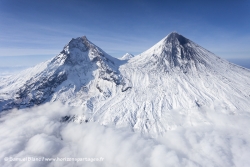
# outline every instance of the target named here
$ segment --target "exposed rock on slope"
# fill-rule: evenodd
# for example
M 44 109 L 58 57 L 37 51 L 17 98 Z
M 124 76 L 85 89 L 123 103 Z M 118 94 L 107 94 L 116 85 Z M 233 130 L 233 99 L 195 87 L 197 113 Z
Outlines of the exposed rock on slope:
M 1 93 L 2 97 L 1 102 L 1 110 L 9 109 L 15 107 L 19 108 L 28 107 L 35 105 L 38 105 L 45 102 L 59 100 L 65 103 L 73 103 L 69 101 L 72 97 L 77 98 L 77 93 L 89 95 L 89 89 L 96 89 L 99 93 L 103 93 L 107 95 L 111 92 L 108 87 L 104 83 L 117 86 L 120 85 L 125 85 L 123 78 L 118 69 L 119 60 L 112 57 L 107 54 L 98 47 L 93 44 L 84 36 L 71 40 L 64 48 L 58 56 L 44 63 L 39 64 L 33 68 L 27 70 L 16 76 L 7 79 L 2 83 L 1 88 L 2 88 Z M 81 99 L 82 102 L 87 99 Z M 32 75 L 28 75 L 31 71 Z

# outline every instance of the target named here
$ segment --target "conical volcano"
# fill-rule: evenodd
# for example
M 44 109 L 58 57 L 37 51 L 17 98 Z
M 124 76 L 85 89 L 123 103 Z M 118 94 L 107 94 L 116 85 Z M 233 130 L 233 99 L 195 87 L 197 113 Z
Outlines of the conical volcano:
M 169 63 L 169 65 L 172 69 L 172 67 L 189 68 L 192 63 L 196 64 L 200 63 L 205 64 L 205 55 L 200 54 L 200 53 L 196 48 L 197 45 L 196 45 L 191 41 L 181 35 L 180 35 L 177 33 L 173 32 L 166 37 L 163 42 L 163 47 L 160 54 L 159 58 L 166 59 Z
M 141 54 L 140 55 L 141 62 L 150 66 L 154 65 L 154 67 L 163 71 L 168 72 L 176 70 L 180 70 L 185 73 L 191 70 L 192 71 L 211 67 L 211 63 L 215 59 L 219 59 L 219 58 L 200 46 L 196 44 L 190 40 L 175 32 L 171 33 L 156 44 Z

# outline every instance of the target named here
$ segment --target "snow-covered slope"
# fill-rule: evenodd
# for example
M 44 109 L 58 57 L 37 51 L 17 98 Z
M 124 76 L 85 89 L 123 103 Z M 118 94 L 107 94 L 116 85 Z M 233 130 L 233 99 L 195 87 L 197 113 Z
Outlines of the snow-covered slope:
M 64 48 L 58 56 L 46 62 L 40 64 L 34 67 L 24 71 L 17 75 L 4 79 L 0 86 L 1 110 L 9 109 L 15 107 L 19 108 L 28 107 L 50 101 L 55 101 L 59 100 L 65 103 L 76 103 L 80 105 L 85 102 L 89 97 L 93 97 L 101 93 L 109 97 L 110 90 L 106 89 L 106 85 L 110 85 L 110 89 L 119 85 L 124 85 L 124 81 L 118 69 L 120 61 L 110 56 L 93 44 L 84 36 L 71 40 Z
M 127 53 L 121 57 L 120 60 L 128 60 L 134 57 L 135 56 L 129 53 Z
M 241 114 L 243 111 L 250 112 L 250 71 L 242 67 L 230 63 L 222 59 L 186 38 L 176 33 L 171 33 L 155 45 L 148 50 L 127 61 L 119 60 L 112 57 L 90 42 L 84 37 L 71 40 L 64 48 L 60 54 L 51 60 L 40 64 L 17 75 L 6 79 L 0 83 L 0 110 L 4 110 L 16 107 L 21 108 L 36 105 L 50 101 L 60 101 L 66 104 L 83 107 L 83 115 L 65 117 L 65 121 L 69 120 L 80 121 L 94 121 L 104 125 L 109 124 L 113 124 L 119 127 L 129 127 L 136 131 L 146 134 L 155 135 L 161 134 L 168 130 L 174 129 L 179 126 L 194 126 L 198 124 L 209 124 L 212 122 L 206 116 L 206 112 L 213 110 L 229 114 Z

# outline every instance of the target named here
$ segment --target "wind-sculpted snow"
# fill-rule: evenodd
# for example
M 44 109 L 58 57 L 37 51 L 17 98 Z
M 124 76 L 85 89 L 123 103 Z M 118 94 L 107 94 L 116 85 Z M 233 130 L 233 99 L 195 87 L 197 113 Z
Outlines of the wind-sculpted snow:
M 80 107 L 71 107 L 63 105 L 59 103 L 46 104 L 28 109 L 14 110 L 2 112 L 0 116 L 0 141 L 1 145 L 0 150 L 0 166 L 8 167 L 17 166 L 41 167 L 48 166 L 60 167 L 67 166 L 108 167 L 114 166 L 125 167 L 129 166 L 138 167 L 160 167 L 173 166 L 180 167 L 187 166 L 191 167 L 204 166 L 213 166 L 222 167 L 226 166 L 247 167 L 250 165 L 250 140 L 249 121 L 250 117 L 249 113 L 243 111 L 241 115 L 228 115 L 226 110 L 205 109 L 198 111 L 205 113 L 205 120 L 211 120 L 212 124 L 201 123 L 195 126 L 185 126 L 169 131 L 162 136 L 155 138 L 146 137 L 131 131 L 127 128 L 116 128 L 112 125 L 106 126 L 102 126 L 97 123 L 90 122 L 79 124 L 75 122 L 64 123 L 61 119 L 66 115 L 80 115 L 86 112 Z M 63 160 L 63 158 L 75 158 L 76 161 Z M 176 123 L 182 123 L 181 120 L 176 119 Z M 55 160 L 48 161 L 48 158 L 54 158 Z M 96 158 L 103 161 L 94 161 Z M 82 159 L 86 158 L 86 161 L 79 161 Z M 25 159 L 30 157 L 29 161 Z M 37 161 L 33 160 L 37 157 Z M 23 161 L 17 159 L 23 159 Z

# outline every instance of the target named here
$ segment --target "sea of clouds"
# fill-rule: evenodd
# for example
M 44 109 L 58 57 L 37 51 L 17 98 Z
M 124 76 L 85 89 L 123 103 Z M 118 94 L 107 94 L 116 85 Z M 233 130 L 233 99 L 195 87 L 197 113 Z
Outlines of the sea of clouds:
M 79 124 L 75 122 L 66 123 L 60 121 L 63 116 L 83 113 L 82 109 L 70 107 L 58 103 L 48 104 L 27 109 L 7 111 L 1 113 L 0 124 L 0 166 L 9 167 L 15 166 L 32 167 L 56 166 L 61 167 L 65 166 L 108 167 L 126 167 L 130 166 L 137 167 L 147 167 L 188 166 L 192 167 L 197 166 L 224 166 L 250 167 L 250 115 L 247 111 L 237 115 L 214 111 L 206 112 L 207 118 L 211 120 L 209 125 L 201 125 L 186 127 L 180 127 L 174 130 L 166 132 L 163 136 L 155 138 L 146 137 L 125 128 L 117 128 L 110 126 L 103 126 L 94 122 L 90 122 Z M 48 160 L 47 158 L 53 158 Z

